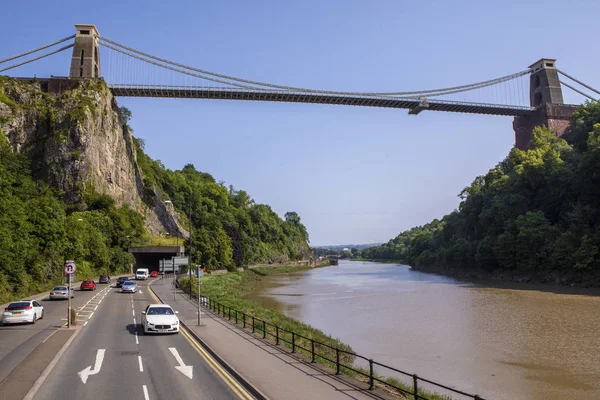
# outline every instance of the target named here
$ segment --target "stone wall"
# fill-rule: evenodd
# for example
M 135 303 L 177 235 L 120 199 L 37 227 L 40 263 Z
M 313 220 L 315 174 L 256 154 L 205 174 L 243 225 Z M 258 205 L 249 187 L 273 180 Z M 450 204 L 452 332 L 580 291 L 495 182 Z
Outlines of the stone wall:
M 513 127 L 515 134 L 515 147 L 521 149 L 525 149 L 528 145 L 532 137 L 532 133 L 535 127 L 540 126 L 545 126 L 552 130 L 557 136 L 569 138 L 570 131 L 571 117 L 576 110 L 577 106 L 559 104 L 550 104 L 546 103 L 538 108 L 529 115 L 525 116 L 516 117 L 513 122 Z

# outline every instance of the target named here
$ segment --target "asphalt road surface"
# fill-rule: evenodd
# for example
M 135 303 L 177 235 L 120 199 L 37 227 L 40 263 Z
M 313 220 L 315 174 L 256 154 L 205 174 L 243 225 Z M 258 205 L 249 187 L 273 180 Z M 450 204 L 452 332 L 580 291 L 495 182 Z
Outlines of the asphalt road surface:
M 59 300 L 51 301 L 46 298 L 39 301 L 44 307 L 44 318 L 32 325 L 24 324 L 4 326 L 0 324 L 0 382 L 4 381 L 14 369 L 18 367 L 31 353 L 59 328 L 66 323 L 68 300 Z M 71 307 L 78 308 L 86 306 L 82 311 L 78 322 L 82 325 L 93 320 L 93 308 L 102 296 L 110 289 L 109 285 L 97 285 L 97 291 L 79 291 L 76 287 Z
M 185 333 L 165 335 L 144 335 L 141 325 L 141 312 L 149 304 L 156 303 L 147 286 L 148 281 L 138 281 L 139 292 L 135 294 L 121 294 L 117 288 L 110 289 L 102 302 L 45 380 L 34 398 L 42 400 L 127 399 L 159 400 L 196 399 L 250 399 L 254 398 Z

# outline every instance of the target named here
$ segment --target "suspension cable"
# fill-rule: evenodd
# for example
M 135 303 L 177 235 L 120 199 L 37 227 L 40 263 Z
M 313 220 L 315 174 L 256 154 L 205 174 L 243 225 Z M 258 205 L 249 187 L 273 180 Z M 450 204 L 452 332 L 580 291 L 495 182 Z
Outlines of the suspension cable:
M 241 88 L 253 90 L 261 90 L 261 88 L 254 87 L 236 84 L 198 74 L 183 70 L 159 63 L 155 61 L 149 60 L 121 49 L 119 49 L 101 41 L 100 44 L 103 46 L 123 54 L 157 66 L 184 74 L 215 82 L 229 85 Z
M 4 63 L 8 61 L 28 55 L 47 48 L 74 38 L 75 38 L 76 35 L 71 35 L 71 36 L 64 38 L 54 42 L 35 49 L 31 50 L 27 52 L 16 55 L 2 60 L 0 60 L 0 64 Z
M 557 69 L 557 73 L 558 72 L 568 78 L 583 86 L 592 91 L 598 94 L 600 94 L 600 91 L 597 90 L 589 86 L 582 82 L 567 74 L 562 71 Z
M 598 101 L 598 100 L 583 92 L 567 84 L 562 81 L 558 81 L 561 82 L 559 83 L 567 87 L 584 96 L 593 101 Z
M 118 52 L 125 55 L 159 67 L 171 70 L 176 72 L 206 80 L 224 84 L 239 88 L 256 91 L 284 91 L 282 90 L 277 90 L 248 86 L 225 81 L 220 79 L 213 78 L 187 71 L 144 58 L 135 54 L 129 52 L 115 47 L 101 41 L 100 40 L 100 45 Z M 387 96 L 359 95 L 363 97 L 374 97 L 394 99 L 406 99 L 423 100 L 423 97 L 413 96 L 404 96 L 400 97 L 396 96 Z M 438 94 L 441 95 L 439 96 L 465 91 L 463 90 L 457 90 Z M 308 92 L 308 94 L 314 94 L 325 95 L 329 93 L 316 92 Z M 354 95 L 348 92 L 340 92 L 346 95 Z M 484 86 L 475 87 L 472 89 L 477 89 Z
M 254 81 L 216 73 L 196 68 L 175 62 L 146 53 L 111 40 L 102 36 L 97 36 L 102 40 L 122 48 L 149 58 L 186 69 L 213 76 L 238 82 L 267 87 L 302 92 L 306 92 L 322 94 L 343 95 L 376 96 L 393 96 L 416 95 L 428 95 L 432 96 L 450 94 L 445 92 L 457 93 L 459 91 L 467 91 L 477 89 L 518 78 L 531 72 L 529 69 L 521 72 L 503 77 L 477 83 L 446 88 L 419 91 L 401 92 L 352 92 L 332 91 L 318 90 L 271 84 L 258 81 Z M 226 83 L 234 86 L 238 86 L 232 83 Z
M 68 45 L 53 51 L 36 57 L 16 64 L 11 65 L 2 69 L 0 69 L 0 73 L 1 72 L 26 64 L 27 64 L 45 57 L 52 55 L 70 48 L 74 46 L 74 44 L 70 44 Z

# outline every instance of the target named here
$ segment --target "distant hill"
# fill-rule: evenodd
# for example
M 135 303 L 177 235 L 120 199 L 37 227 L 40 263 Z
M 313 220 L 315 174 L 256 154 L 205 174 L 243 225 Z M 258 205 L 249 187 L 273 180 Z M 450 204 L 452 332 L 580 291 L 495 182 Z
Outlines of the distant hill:
M 342 251 L 345 248 L 351 249 L 354 248 L 361 250 L 368 248 L 373 247 L 379 246 L 383 244 L 383 241 L 382 243 L 361 244 L 357 244 L 335 245 L 328 245 L 316 246 L 312 246 L 313 248 L 322 249 L 326 249 L 338 251 Z

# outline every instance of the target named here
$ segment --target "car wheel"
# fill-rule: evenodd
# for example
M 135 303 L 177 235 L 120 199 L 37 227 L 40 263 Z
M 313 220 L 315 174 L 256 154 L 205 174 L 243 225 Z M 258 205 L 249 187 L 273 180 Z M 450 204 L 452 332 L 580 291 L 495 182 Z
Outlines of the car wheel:
M 41 314 L 40 319 L 43 319 L 44 315 L 44 311 L 43 308 Z
M 38 314 L 34 313 L 31 324 L 35 324 L 37 319 L 37 315 Z

